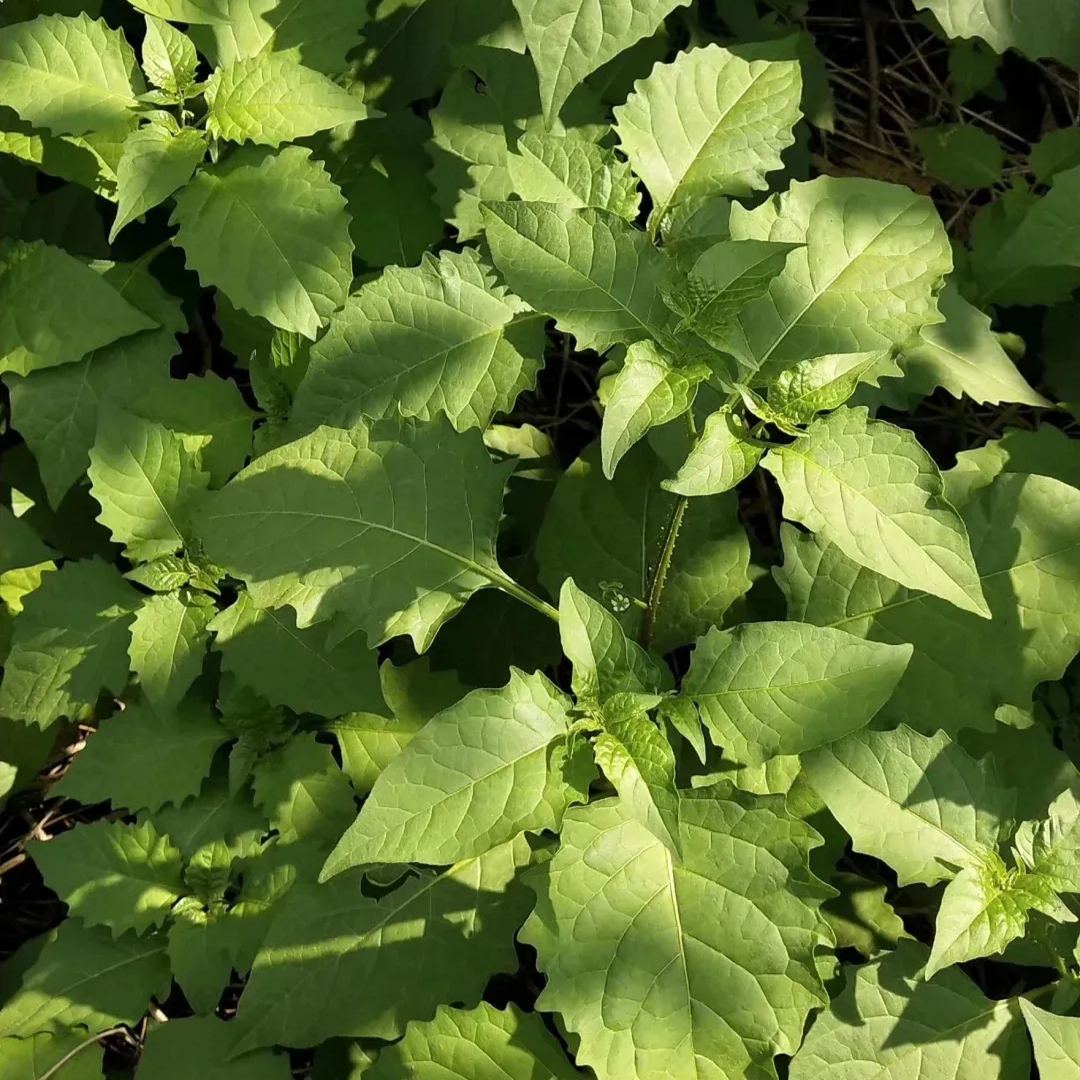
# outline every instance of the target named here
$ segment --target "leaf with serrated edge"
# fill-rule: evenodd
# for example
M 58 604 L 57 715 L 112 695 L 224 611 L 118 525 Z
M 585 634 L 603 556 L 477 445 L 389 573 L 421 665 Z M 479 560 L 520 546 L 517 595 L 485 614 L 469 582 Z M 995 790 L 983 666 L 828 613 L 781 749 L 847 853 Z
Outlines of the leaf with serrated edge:
M 1035 875 L 1049 883 L 1057 892 L 1080 893 L 1080 798 L 1074 790 L 1066 789 L 1052 802 L 1045 821 L 1023 823 L 1014 838 L 1016 850 L 1022 861 Z
M 171 94 L 182 96 L 195 83 L 198 59 L 195 47 L 187 36 L 169 23 L 152 15 L 145 15 L 145 33 L 142 45 L 142 69 L 151 83 Z
M 861 382 L 877 385 L 881 377 L 899 377 L 904 374 L 887 352 L 830 354 L 803 361 L 780 373 L 768 386 L 768 405 L 786 420 L 796 424 L 809 424 L 817 413 L 830 411 L 844 404 L 856 391 Z
M 209 639 L 208 626 L 216 611 L 211 604 L 192 602 L 174 592 L 146 597 L 137 611 L 132 625 L 129 652 L 132 670 L 138 678 L 141 689 L 152 704 L 163 709 L 175 708 L 186 694 L 191 684 L 200 674 Z

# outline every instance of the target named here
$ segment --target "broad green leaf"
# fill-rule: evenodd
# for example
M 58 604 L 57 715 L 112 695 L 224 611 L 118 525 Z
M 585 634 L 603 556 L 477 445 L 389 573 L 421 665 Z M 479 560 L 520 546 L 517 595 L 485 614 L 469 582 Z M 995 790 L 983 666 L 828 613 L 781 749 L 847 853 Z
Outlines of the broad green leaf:
M 186 598 L 175 592 L 147 597 L 136 612 L 132 625 L 129 652 L 131 667 L 143 692 L 151 704 L 162 710 L 175 709 L 201 671 L 209 639 L 208 626 L 215 613 L 214 606 L 203 597 L 201 601 Z
M 701 496 L 721 494 L 730 490 L 752 473 L 764 451 L 764 447 L 750 440 L 748 431 L 742 418 L 727 410 L 719 410 L 706 418 L 703 430 L 686 459 L 672 478 L 663 480 L 661 485 L 665 490 L 684 496 Z
M 177 905 L 168 932 L 169 961 L 174 978 L 181 988 L 188 1003 L 197 1016 L 204 1016 L 215 1012 L 235 969 L 246 970 L 246 965 L 242 956 L 243 934 L 235 907 L 222 912 L 217 905 L 208 913 L 201 902 L 191 898 Z
M 911 643 L 915 648 L 908 670 L 880 717 L 884 723 L 907 722 L 929 733 L 941 727 L 952 733 L 966 727 L 996 729 L 995 712 L 1004 703 L 1028 710 L 1036 684 L 1060 678 L 1080 647 L 1080 588 L 1080 492 L 1048 477 L 1005 474 L 974 496 L 963 510 L 980 579 L 993 617 L 987 621 L 926 593 L 905 588 L 853 562 L 831 544 L 784 529 L 785 561 L 777 576 L 788 597 L 790 618 L 838 628 L 878 641 Z
M 809 878 L 805 858 L 819 838 L 806 824 L 787 816 L 781 799 L 760 799 L 722 787 L 684 794 L 678 806 L 682 859 L 634 818 L 625 803 L 603 802 L 568 813 L 560 846 L 537 888 L 537 906 L 520 936 L 538 951 L 538 965 L 548 981 L 537 1007 L 558 1012 L 579 1041 L 576 1057 L 602 1080 L 667 1076 L 674 1080 L 769 1075 L 772 1056 L 796 1050 L 808 1012 L 826 1001 L 814 965 L 814 951 L 828 936 L 815 908 L 823 890 Z
M 598 444 L 594 444 L 568 468 L 558 482 L 539 535 L 537 553 L 542 585 L 555 597 L 567 578 L 614 610 L 627 634 L 636 637 L 645 634 L 659 654 L 689 643 L 722 620 L 726 610 L 750 588 L 748 539 L 737 519 L 733 496 L 695 500 L 682 512 L 670 564 L 662 583 L 657 579 L 664 546 L 679 512 L 679 498 L 659 488 L 671 469 L 644 441 L 631 449 L 612 482 L 603 479 Z
M 277 53 L 261 52 L 256 56 L 235 61 L 217 71 L 207 83 L 206 98 L 208 103 L 207 130 L 215 137 L 236 142 L 248 141 L 273 147 L 328 129 L 363 120 L 368 111 L 361 98 L 338 85 L 324 75 Z
M 902 940 L 894 951 L 854 971 L 828 1011 L 819 1016 L 790 1066 L 790 1080 L 860 1080 L 869 1076 L 892 1080 L 915 1076 L 931 1076 L 938 1080 L 983 1080 L 990 1076 L 1004 1080 L 1028 1080 L 1030 1055 L 1019 1024 L 1014 1000 L 992 1001 L 960 970 L 950 970 L 925 979 L 926 947 L 914 941 Z
M 161 326 L 128 336 L 89 352 L 82 360 L 17 378 L 9 375 L 4 379 L 10 391 L 12 422 L 33 452 L 51 507 L 58 508 L 66 492 L 87 470 L 89 450 L 97 434 L 99 410 L 104 402 L 122 408 L 154 386 L 169 384 L 169 361 L 179 348 L 175 337 L 186 325 L 178 301 L 168 296 L 146 270 L 138 264 L 111 264 L 102 269 L 102 276 L 123 299 Z M 66 296 L 65 319 L 78 326 L 71 310 L 72 297 L 82 294 L 78 289 Z M 82 351 L 82 329 L 74 351 Z
M 148 422 L 123 410 L 107 408 L 99 413 L 98 435 L 90 451 L 89 475 L 92 493 L 102 510 L 97 519 L 108 528 L 115 542 L 125 544 L 125 554 L 133 561 L 146 561 L 174 553 L 185 545 L 189 534 L 189 514 L 194 504 L 206 489 L 210 478 L 201 468 L 200 444 L 176 434 L 159 424 Z
M 1070 0 L 1042 0 L 1017 6 L 1006 0 L 915 0 L 915 7 L 932 11 L 948 36 L 954 38 L 979 37 L 1001 54 L 1011 47 L 1033 58 L 1052 57 L 1080 69 L 1080 14 Z
M 229 1049 L 233 1036 L 231 1026 L 213 1016 L 181 1019 L 151 1028 L 145 1040 L 138 1067 L 140 1080 L 185 1080 L 196 1075 L 206 1080 L 290 1080 L 291 1074 L 288 1055 L 260 1050 L 229 1060 Z
M 198 795 L 180 804 L 160 810 L 149 816 L 157 829 L 168 836 L 189 861 L 214 845 L 224 844 L 234 858 L 247 858 L 259 853 L 262 839 L 268 830 L 267 818 L 254 808 L 249 794 L 238 795 L 231 792 L 224 776 L 215 774 L 203 786 Z
M 549 126 L 554 122 L 573 91 L 587 76 L 640 40 L 653 34 L 672 10 L 685 5 L 688 0 L 641 0 L 634 4 L 621 4 L 614 0 L 514 0 L 528 46 L 537 71 L 544 116 Z
M 679 53 L 672 63 L 655 65 L 648 77 L 636 83 L 634 93 L 614 111 L 619 142 L 636 174 L 641 177 L 653 200 L 650 230 L 655 234 L 676 203 L 717 194 L 745 196 L 767 187 L 766 174 L 782 168 L 781 152 L 794 141 L 793 128 L 800 118 L 802 86 L 799 63 L 792 61 L 745 60 L 720 46 L 713 44 Z
M 670 676 L 643 648 L 628 639 L 614 614 L 576 586 L 569 577 L 562 585 L 559 595 L 559 630 L 563 652 L 572 664 L 572 689 L 580 703 L 602 705 L 617 694 L 653 695 L 670 684 Z
M 67 562 L 59 571 L 45 575 L 41 585 L 24 599 L 24 609 L 17 619 L 0 686 L 0 715 L 46 727 L 62 716 L 74 718 L 80 710 L 94 704 L 103 688 L 118 696 L 127 682 L 129 627 L 139 597 L 114 568 L 96 559 Z
M 811 785 L 851 837 L 856 850 L 879 857 L 896 871 L 900 884 L 931 884 L 951 877 L 957 868 L 980 868 L 1000 842 L 1011 812 L 1011 794 L 1000 786 L 991 760 L 976 761 L 942 732 L 930 738 L 903 726 L 891 732 L 862 731 L 804 756 L 802 766 Z
M 514 201 L 493 203 L 484 207 L 485 235 L 496 265 L 512 289 L 536 310 L 556 318 L 560 330 L 573 334 L 579 348 L 603 351 L 615 345 L 662 337 L 671 330 L 673 320 L 660 295 L 667 271 L 664 258 L 644 233 L 612 213 L 591 208 L 575 209 L 555 204 Z
M 850 872 L 834 872 L 828 880 L 841 894 L 824 902 L 822 906 L 822 913 L 834 933 L 837 949 L 853 948 L 869 959 L 884 951 L 895 948 L 899 939 L 907 936 L 903 923 L 886 899 L 887 887 Z
M 631 448 L 653 428 L 667 423 L 686 413 L 692 406 L 699 384 L 709 372 L 706 368 L 674 368 L 652 341 L 639 341 L 630 346 L 623 366 L 613 380 L 604 402 L 604 411 L 601 435 L 601 457 L 605 477 L 611 479 L 619 462 Z
M 1048 882 L 1056 892 L 1080 893 L 1080 800 L 1074 790 L 1066 789 L 1052 802 L 1046 820 L 1023 823 L 1013 840 L 1022 863 L 1036 876 Z
M 942 478 L 936 466 L 911 433 L 884 422 L 869 419 L 867 409 L 842 408 L 810 424 L 805 435 L 789 445 L 769 451 L 761 464 L 776 477 L 784 496 L 784 514 L 817 533 L 860 564 L 912 589 L 921 589 L 968 611 L 990 618 L 964 522 L 944 497 Z
M 531 904 L 529 892 L 514 881 L 517 867 L 528 855 L 523 839 L 437 873 L 425 871 L 408 877 L 397 889 L 378 899 L 363 895 L 356 874 L 342 877 L 327 886 L 295 886 L 286 896 L 257 955 L 234 1021 L 234 1054 L 270 1045 L 313 1046 L 332 1036 L 397 1038 L 410 1020 L 429 1018 L 439 1004 L 454 1000 L 468 1007 L 477 1003 L 492 973 L 517 969 L 512 936 Z
M 585 753 L 574 753 L 568 741 L 571 702 L 542 675 L 525 676 L 513 669 L 508 685 L 498 690 L 478 689 L 431 719 L 379 776 L 357 817 L 326 862 L 320 878 L 324 881 L 352 867 L 383 862 L 443 865 L 478 856 L 524 832 L 557 831 L 567 806 L 586 799 L 592 771 Z
M 849 400 L 862 382 L 877 385 L 881 377 L 898 377 L 904 374 L 887 352 L 870 353 L 845 353 L 822 356 L 803 361 L 780 373 L 768 386 L 768 405 L 786 420 L 796 424 L 810 424 L 817 413 L 831 411 Z
M 130 826 L 119 823 L 98 822 L 73 828 L 45 842 L 34 843 L 29 850 L 48 887 L 66 903 L 71 915 L 90 925 L 106 925 L 116 935 L 130 929 L 140 934 L 151 927 L 160 926 L 184 891 L 181 879 L 181 854 L 166 837 L 159 835 L 150 823 Z
M 199 172 L 193 181 L 177 194 L 172 223 L 180 227 L 175 242 L 184 249 L 189 266 L 198 273 L 203 284 L 219 287 L 236 306 L 280 328 L 298 332 L 313 341 L 332 313 L 344 304 L 352 278 L 352 249 L 344 198 L 323 167 L 302 147 L 287 147 L 276 153 L 250 148 L 230 156 L 225 162 Z
M 85 1032 L 80 1028 L 43 1033 L 29 1038 L 8 1038 L 0 1042 L 0 1080 L 34 1080 L 48 1074 L 49 1069 L 58 1065 L 86 1041 Z M 101 1052 L 91 1048 L 81 1051 L 63 1065 L 64 1080 L 100 1080 L 102 1073 Z
M 1050 882 L 1039 875 L 1007 870 L 996 854 L 981 866 L 964 868 L 946 887 L 936 919 L 933 946 L 925 971 L 928 978 L 953 964 L 1003 952 L 1008 944 L 1024 936 L 1030 912 L 1037 911 L 1060 922 L 1075 922 L 1076 918 L 1057 896 Z
M 531 1080 L 574 1080 L 579 1074 L 536 1013 L 522 1013 L 513 1003 L 500 1010 L 483 1001 L 475 1008 L 468 1011 L 440 1006 L 431 1020 L 409 1023 L 403 1039 L 381 1051 L 375 1065 L 363 1073 L 368 1080 L 502 1080 L 506 1076 Z
M 124 337 L 155 328 L 159 324 L 123 297 L 110 281 L 67 253 L 42 242 L 26 243 L 4 240 L 0 246 L 0 371 L 26 375 L 39 369 L 70 364 Z
M 131 0 L 131 6 L 144 13 L 164 20 L 200 25 L 228 21 L 232 0 Z
M 802 360 L 831 353 L 878 351 L 903 343 L 925 325 L 940 321 L 935 295 L 944 277 L 952 270 L 952 256 L 945 230 L 933 203 L 903 187 L 866 179 L 820 177 L 807 183 L 793 183 L 787 192 L 749 211 L 735 204 L 731 216 L 732 240 L 764 240 L 806 245 L 790 254 L 781 273 L 771 280 L 767 293 L 742 309 L 729 346 L 756 384 L 767 382 L 785 368 Z
M 362 628 L 372 647 L 399 634 L 410 634 L 420 652 L 429 647 L 438 629 L 478 588 L 509 582 L 496 561 L 495 541 L 507 468 L 491 464 L 478 434 L 455 435 L 444 420 L 425 424 L 400 419 L 361 424 L 347 431 L 324 428 L 260 457 L 206 503 L 197 526 L 209 557 L 246 582 L 254 602 L 261 607 L 294 606 L 299 629 L 343 612 L 345 628 Z
M 177 97 L 183 97 L 196 81 L 198 59 L 194 45 L 188 37 L 169 23 L 151 15 L 146 15 L 141 55 L 143 72 L 152 84 Z
M 151 995 L 163 1000 L 168 993 L 170 980 L 164 942 L 152 936 L 140 937 L 129 934 L 116 939 L 103 927 L 85 927 L 76 920 L 66 920 L 46 944 L 24 975 L 20 986 L 0 1010 L 0 1037 L 13 1036 L 23 1038 L 80 1024 L 92 1034 L 120 1023 L 132 1025 L 143 1015 Z
M 101 722 L 54 789 L 56 793 L 89 805 L 111 800 L 115 808 L 156 811 L 169 803 L 179 805 L 198 793 L 205 777 L 209 774 L 215 753 L 231 737 L 227 729 L 214 717 L 209 703 L 194 693 L 174 710 L 155 709 L 139 697 L 126 703 L 122 710 Z M 160 768 L 163 761 L 168 761 L 168 769 Z
M 1032 148 L 1029 160 L 1031 169 L 1040 183 L 1049 184 L 1057 174 L 1080 164 L 1080 129 L 1072 126 L 1047 132 Z
M 275 705 L 285 705 L 297 712 L 310 712 L 333 718 L 349 712 L 377 710 L 381 704 L 376 654 L 363 648 L 354 636 L 332 645 L 333 623 L 297 629 L 294 611 L 257 608 L 246 592 L 241 592 L 234 604 L 217 615 L 209 626 L 215 635 L 215 650 L 222 652 L 222 667 Z
M 437 257 L 426 255 L 418 268 L 388 267 L 379 278 L 364 285 L 332 320 L 327 334 L 313 347 L 310 365 L 297 393 L 290 417 L 293 432 L 302 433 L 323 422 L 347 427 L 361 419 L 402 414 L 429 420 L 443 412 L 458 430 L 487 427 L 496 412 L 509 411 L 521 392 L 533 386 L 544 355 L 543 317 L 530 314 L 520 300 L 499 283 L 471 248 L 461 253 L 443 252 Z
M 117 212 L 109 236 L 110 244 L 126 225 L 162 203 L 188 182 L 206 153 L 206 141 L 201 132 L 191 128 L 185 128 L 175 132 L 164 126 L 151 123 L 135 131 L 125 140 L 124 149 L 117 168 Z
M 930 173 L 950 186 L 962 190 L 989 187 L 1001 181 L 1005 162 L 1005 151 L 995 136 L 988 131 L 973 124 L 958 123 L 937 125 L 916 129 L 911 138 L 922 154 Z
M 83 14 L 76 16 L 46 15 L 0 28 L 0 99 L 29 123 L 58 135 L 81 135 L 126 122 L 133 114 L 137 95 L 144 89 L 134 54 L 121 32 Z
M 750 622 L 725 631 L 713 628 L 697 643 L 682 692 L 695 701 L 714 740 L 734 761 L 757 765 L 776 755 L 799 754 L 840 738 L 865 726 L 886 702 L 902 676 L 910 658 L 911 646 L 873 643 L 847 633 L 796 622 Z
M 903 350 L 901 362 L 905 371 L 904 389 L 927 395 L 940 385 L 957 398 L 966 395 L 978 403 L 1016 402 L 1039 407 L 1050 407 L 1051 403 L 1028 384 L 991 331 L 991 320 L 961 296 L 958 290 L 950 284 L 940 293 L 939 304 L 945 322 L 924 327 L 919 341 Z
M 507 165 L 513 192 L 526 201 L 555 203 L 574 208 L 591 207 L 611 212 L 632 222 L 637 216 L 640 199 L 637 182 L 628 164 L 619 160 L 612 151 L 601 146 L 577 129 L 569 129 L 563 134 L 526 132 L 517 142 L 515 152 L 508 156 Z
M 1059 1016 L 1036 1006 L 1024 998 L 1019 998 L 1019 1005 L 1033 1042 L 1036 1062 L 1041 1080 L 1076 1080 L 1080 1075 L 1080 1018 Z

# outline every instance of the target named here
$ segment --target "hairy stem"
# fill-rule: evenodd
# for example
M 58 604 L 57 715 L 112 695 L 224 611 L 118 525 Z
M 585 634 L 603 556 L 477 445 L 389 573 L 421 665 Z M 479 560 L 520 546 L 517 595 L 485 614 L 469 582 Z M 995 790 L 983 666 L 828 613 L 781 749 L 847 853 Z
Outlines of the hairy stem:
M 670 568 L 678 536 L 690 499 L 685 496 L 680 496 L 675 505 L 664 540 L 662 551 L 651 582 L 640 635 L 640 643 L 646 647 L 651 643 L 655 626 L 655 621 L 663 591 Z
M 498 587 L 511 596 L 530 607 L 534 610 L 557 623 L 559 622 L 559 615 L 557 609 L 515 581 L 502 571 L 490 574 L 490 580 Z

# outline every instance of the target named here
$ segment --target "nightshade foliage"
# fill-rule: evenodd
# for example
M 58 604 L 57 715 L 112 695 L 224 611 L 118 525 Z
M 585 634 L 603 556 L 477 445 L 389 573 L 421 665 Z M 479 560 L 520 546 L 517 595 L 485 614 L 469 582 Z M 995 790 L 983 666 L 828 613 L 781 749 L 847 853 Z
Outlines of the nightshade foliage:
M 137 1078 L 389 1080 L 790 1080 L 900 1078 L 1078 1080 L 1080 1064 L 1080 457 L 1076 433 L 1080 250 L 1080 128 L 1053 130 L 1031 152 L 1031 182 L 964 101 L 1001 94 L 993 50 L 1046 60 L 1074 110 L 1080 11 L 1071 0 L 914 0 L 947 48 L 957 119 L 918 131 L 927 173 L 968 193 L 944 221 L 926 174 L 901 184 L 882 167 L 817 168 L 815 131 L 834 127 L 827 66 L 797 2 L 665 0 L 117 0 L 102 4 L 8 2 L 0 8 L 0 374 L 5 392 L 0 464 L 0 799 L 22 798 L 43 764 L 55 807 L 6 871 L 28 859 L 67 916 L 22 946 L 0 974 L 0 1077 L 98 1077 L 111 1028 L 137 1032 Z M 962 453 L 933 435 L 952 409 L 964 419 Z

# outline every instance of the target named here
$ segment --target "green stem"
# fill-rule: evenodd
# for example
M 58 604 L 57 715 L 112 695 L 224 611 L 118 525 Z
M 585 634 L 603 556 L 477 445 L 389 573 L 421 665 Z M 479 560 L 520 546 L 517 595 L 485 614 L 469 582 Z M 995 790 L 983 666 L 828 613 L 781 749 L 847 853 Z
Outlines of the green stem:
M 65 1055 L 41 1076 L 37 1080 L 50 1080 L 66 1065 L 76 1056 L 88 1047 L 97 1043 L 106 1038 L 124 1032 L 126 1028 L 118 1026 L 92 1036 L 78 1045 Z
M 515 581 L 503 572 L 488 574 L 491 581 L 498 587 L 511 596 L 530 607 L 534 610 L 557 623 L 559 622 L 559 614 L 557 609 Z
M 663 591 L 673 558 L 676 542 L 690 499 L 685 496 L 679 496 L 671 517 L 658 564 L 651 583 L 640 635 L 640 643 L 647 648 L 651 642 L 655 626 L 655 621 Z

